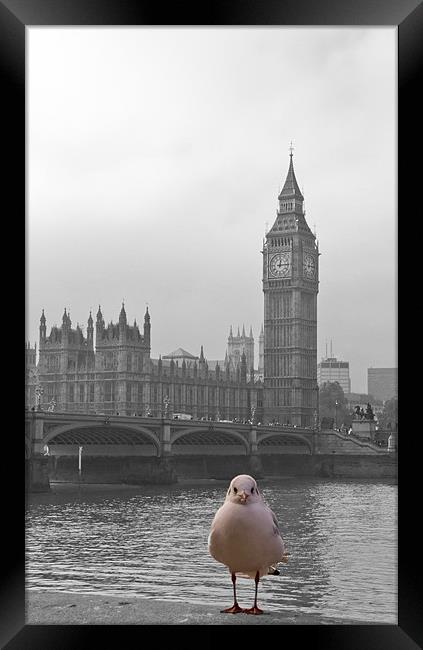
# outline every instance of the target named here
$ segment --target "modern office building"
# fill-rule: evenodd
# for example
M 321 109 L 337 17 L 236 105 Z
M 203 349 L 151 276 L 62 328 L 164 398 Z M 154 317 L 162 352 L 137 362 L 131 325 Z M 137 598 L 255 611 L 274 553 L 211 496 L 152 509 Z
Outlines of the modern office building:
M 338 382 L 345 393 L 351 393 L 351 385 L 349 369 L 349 362 L 339 360 L 335 357 L 329 357 L 327 358 L 323 358 L 320 363 L 317 364 L 317 377 L 318 385 L 321 386 L 327 382 Z
M 368 370 L 368 393 L 377 399 L 384 401 L 397 396 L 397 368 L 374 368 L 370 367 Z

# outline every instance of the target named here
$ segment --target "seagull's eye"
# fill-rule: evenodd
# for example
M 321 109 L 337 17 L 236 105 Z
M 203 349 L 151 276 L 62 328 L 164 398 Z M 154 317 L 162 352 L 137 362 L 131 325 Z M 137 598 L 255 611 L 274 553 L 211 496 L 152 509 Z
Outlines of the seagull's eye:
M 253 495 L 254 491 L 254 487 L 251 488 L 251 492 Z
M 238 491 L 236 487 L 233 488 L 235 495 Z

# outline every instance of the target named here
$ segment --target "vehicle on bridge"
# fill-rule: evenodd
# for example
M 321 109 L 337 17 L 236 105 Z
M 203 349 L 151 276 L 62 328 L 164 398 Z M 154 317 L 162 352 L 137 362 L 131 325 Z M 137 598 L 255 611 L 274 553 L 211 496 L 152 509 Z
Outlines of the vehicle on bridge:
M 173 415 L 173 419 L 178 420 L 193 420 L 193 416 L 189 414 L 183 413 L 174 413 Z

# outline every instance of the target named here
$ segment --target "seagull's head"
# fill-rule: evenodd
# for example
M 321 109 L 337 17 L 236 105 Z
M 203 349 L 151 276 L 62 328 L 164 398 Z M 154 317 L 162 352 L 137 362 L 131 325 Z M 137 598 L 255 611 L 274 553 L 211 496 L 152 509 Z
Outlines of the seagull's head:
M 248 503 L 256 503 L 262 500 L 255 479 L 248 475 L 238 475 L 232 479 L 226 495 L 226 501 L 229 501 L 233 503 L 245 505 Z

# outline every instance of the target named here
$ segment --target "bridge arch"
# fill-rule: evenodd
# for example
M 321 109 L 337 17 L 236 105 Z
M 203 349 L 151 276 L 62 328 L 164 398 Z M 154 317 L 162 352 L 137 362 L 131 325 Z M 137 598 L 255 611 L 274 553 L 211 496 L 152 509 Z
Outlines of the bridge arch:
M 188 427 L 181 430 L 174 431 L 171 436 L 171 446 L 173 455 L 196 455 L 204 453 L 208 455 L 247 455 L 249 452 L 249 442 L 247 438 L 237 431 L 213 427 L 200 427 Z
M 112 423 L 108 424 L 79 422 L 72 422 L 74 423 L 65 424 L 49 429 L 44 438 L 44 443 L 49 445 L 62 444 L 74 445 L 81 444 L 106 445 L 111 444 L 134 445 L 153 444 L 158 454 L 160 451 L 160 441 L 157 435 L 146 427 L 122 423 L 116 424 Z
M 274 439 L 274 447 L 292 444 L 296 444 L 301 447 L 305 447 L 310 455 L 313 451 L 312 441 L 305 436 L 300 434 L 282 431 L 278 432 L 273 430 L 273 432 L 263 433 L 257 436 L 257 445 L 262 447 L 270 445 Z
M 171 443 L 173 444 L 178 440 L 190 434 L 194 434 L 203 436 L 214 437 L 217 439 L 227 440 L 228 444 L 232 444 L 231 439 L 235 438 L 237 442 L 242 443 L 248 450 L 249 443 L 245 436 L 237 431 L 219 428 L 192 427 L 184 429 L 181 431 L 176 431 L 171 434 Z

